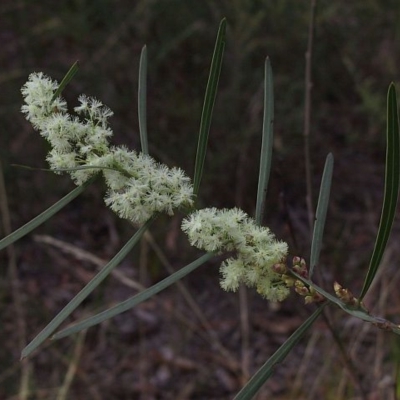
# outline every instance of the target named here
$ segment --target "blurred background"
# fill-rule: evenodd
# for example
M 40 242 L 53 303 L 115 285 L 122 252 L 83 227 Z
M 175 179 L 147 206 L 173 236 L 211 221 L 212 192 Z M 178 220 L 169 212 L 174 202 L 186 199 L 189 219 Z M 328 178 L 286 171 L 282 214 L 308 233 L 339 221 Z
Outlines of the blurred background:
M 99 98 L 115 112 L 111 122 L 114 133 L 113 143 L 140 150 L 137 111 L 138 66 L 141 48 L 148 45 L 148 127 L 151 156 L 171 166 L 179 166 L 192 176 L 200 115 L 219 20 L 227 18 L 226 46 L 199 201 L 200 207 L 240 207 L 254 216 L 262 123 L 264 60 L 269 55 L 273 67 L 275 91 L 274 150 L 265 221 L 279 238 L 289 243 L 291 255 L 309 256 L 310 231 L 307 217 L 303 127 L 304 123 L 305 65 L 311 2 L 294 0 L 225 0 L 47 1 L 2 0 L 0 7 L 0 130 L 0 154 L 8 202 L 1 219 L 10 218 L 13 231 L 73 189 L 70 177 L 16 167 L 12 163 L 46 169 L 45 157 L 49 146 L 20 114 L 22 99 L 20 89 L 31 72 L 41 71 L 59 81 L 77 59 L 81 68 L 64 93 L 72 109 L 80 92 Z M 12 251 L 0 252 L 0 339 L 0 399 L 230 399 L 313 310 L 294 296 L 281 305 L 270 305 L 251 291 L 228 295 L 218 288 L 218 260 L 200 268 L 184 281 L 129 312 L 79 335 L 46 346 L 25 363 L 18 362 L 21 349 L 94 275 L 98 269 L 119 250 L 135 230 L 125 221 L 120 220 L 103 204 L 104 188 L 99 182 L 32 234 L 17 243 Z M 320 283 L 329 290 L 335 279 L 358 294 L 371 254 L 381 209 L 385 151 L 386 92 L 390 81 L 400 82 L 400 3 L 396 0 L 317 1 L 312 62 L 312 101 L 310 145 L 314 208 L 326 155 L 331 151 L 335 158 L 335 169 L 320 269 Z M 321 320 L 279 368 L 257 398 L 294 399 L 395 399 L 396 368 L 400 360 L 399 339 L 330 309 L 330 324 Z M 148 287 L 197 257 L 180 231 L 181 214 L 170 218 L 160 218 L 138 248 L 118 269 L 122 275 L 109 278 L 73 315 L 70 322 L 138 293 L 135 282 Z M 365 302 L 372 311 L 399 323 L 400 299 L 397 292 L 400 226 L 396 223 L 379 278 Z M 342 357 L 331 330 L 342 339 L 348 358 Z M 30 390 L 24 398 L 24 387 Z

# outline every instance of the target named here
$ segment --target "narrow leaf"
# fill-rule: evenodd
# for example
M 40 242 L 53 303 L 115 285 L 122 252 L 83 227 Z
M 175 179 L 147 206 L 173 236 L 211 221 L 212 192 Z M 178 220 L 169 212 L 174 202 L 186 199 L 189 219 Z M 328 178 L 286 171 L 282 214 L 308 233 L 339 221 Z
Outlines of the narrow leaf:
M 23 350 L 21 355 L 21 359 L 27 357 L 51 335 L 59 326 L 81 303 L 111 272 L 127 255 L 137 243 L 141 237 L 154 219 L 149 219 L 135 234 L 106 266 L 76 295 L 62 310 Z
M 211 63 L 210 72 L 206 89 L 201 117 L 198 142 L 195 164 L 194 177 L 193 183 L 194 189 L 194 195 L 198 194 L 204 166 L 210 128 L 213 109 L 215 101 L 222 62 L 223 55 L 225 44 L 226 18 L 221 21 L 219 28 L 216 41 L 213 55 Z
M 264 105 L 263 120 L 262 139 L 259 176 L 257 194 L 255 220 L 258 225 L 262 224 L 265 208 L 266 195 L 270 173 L 272 156 L 273 138 L 274 103 L 273 90 L 273 74 L 269 58 L 267 56 L 265 63 L 264 88 Z
M 393 323 L 380 317 L 372 316 L 361 304 L 360 302 L 358 306 L 350 305 L 343 303 L 340 299 L 333 295 L 329 293 L 309 280 L 299 275 L 292 270 L 290 273 L 298 279 L 308 286 L 313 288 L 317 292 L 322 295 L 325 299 L 334 304 L 338 306 L 344 311 L 350 315 L 367 322 L 372 323 L 376 325 L 380 328 L 387 330 L 400 335 L 400 326 Z
M 126 311 L 132 308 L 153 296 L 184 277 L 215 256 L 214 253 L 207 253 L 198 259 L 149 288 L 111 308 L 64 329 L 56 333 L 51 339 L 60 339 L 100 323 Z
M 397 102 L 395 86 L 392 82 L 388 89 L 387 102 L 387 140 L 386 153 L 385 176 L 384 198 L 379 226 L 375 244 L 367 273 L 360 296 L 361 301 L 367 292 L 376 274 L 389 238 L 390 233 L 394 219 L 398 198 L 400 174 L 400 150 L 399 127 Z
M 309 272 L 310 277 L 312 276 L 314 268 L 318 263 L 322 244 L 323 233 L 325 224 L 327 211 L 329 203 L 330 192 L 334 161 L 333 156 L 330 152 L 326 159 L 320 189 L 316 213 L 316 218 L 314 224 L 314 228 L 311 247 L 310 265 Z
M 139 76 L 138 99 L 138 115 L 140 136 L 142 152 L 145 154 L 149 154 L 148 146 L 147 125 L 147 49 L 146 45 L 142 48 L 139 66 Z
M 45 222 L 69 203 L 79 195 L 93 182 L 95 178 L 92 178 L 83 184 L 79 186 L 72 191 L 50 207 L 27 223 L 13 232 L 9 235 L 0 241 L 0 250 L 1 250 L 29 233 L 37 227 Z
M 253 376 L 250 380 L 235 397 L 234 400 L 249 400 L 253 398 L 259 390 L 270 377 L 273 373 L 276 366 L 283 361 L 290 352 L 320 315 L 323 309 L 323 304 L 294 332 L 274 354 Z
M 51 102 L 52 102 L 61 94 L 64 89 L 72 79 L 77 72 L 79 68 L 79 61 L 76 61 L 71 67 L 64 77 L 60 84 L 58 88 L 52 97 Z

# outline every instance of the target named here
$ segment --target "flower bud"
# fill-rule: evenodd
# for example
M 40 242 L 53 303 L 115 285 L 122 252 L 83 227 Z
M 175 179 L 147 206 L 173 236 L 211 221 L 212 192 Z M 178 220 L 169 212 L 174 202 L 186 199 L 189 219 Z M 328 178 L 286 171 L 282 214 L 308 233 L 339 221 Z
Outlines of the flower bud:
M 308 278 L 308 272 L 307 268 L 304 267 L 300 265 L 294 265 L 292 269 L 293 269 L 293 271 L 304 278 Z
M 306 295 L 308 296 L 305 296 L 304 300 L 305 304 L 310 304 L 314 302 L 314 297 L 310 295 Z
M 334 282 L 334 290 L 337 297 L 344 303 L 348 305 L 355 306 L 358 304 L 358 300 L 352 293 L 349 289 L 346 289 L 341 286 L 338 282 Z
M 286 286 L 289 287 L 293 287 L 296 281 L 296 279 L 290 276 L 286 275 L 283 276 L 283 281 Z
M 285 264 L 283 263 L 277 263 L 272 266 L 273 271 L 277 273 L 278 274 L 285 274 L 287 272 L 287 268 Z
M 303 296 L 306 296 L 310 294 L 310 292 L 308 288 L 304 285 L 304 283 L 298 280 L 296 280 L 295 285 L 295 291 L 299 294 Z
M 293 266 L 298 265 L 299 265 L 301 261 L 301 257 L 297 256 L 294 256 L 292 262 Z

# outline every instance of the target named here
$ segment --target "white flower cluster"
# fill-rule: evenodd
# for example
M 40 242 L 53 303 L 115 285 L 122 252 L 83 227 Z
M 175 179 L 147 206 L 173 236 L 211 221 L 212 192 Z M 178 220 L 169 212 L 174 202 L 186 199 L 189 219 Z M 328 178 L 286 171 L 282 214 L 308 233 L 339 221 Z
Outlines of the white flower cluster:
M 71 116 L 67 110 L 67 104 L 61 97 L 53 98 L 59 84 L 41 73 L 30 74 L 28 82 L 21 89 L 25 100 L 22 110 L 28 120 L 53 147 L 46 158 L 54 172 L 68 171 L 77 185 L 82 184 L 94 174 L 101 171 L 109 188 L 105 198 L 106 204 L 121 217 L 141 225 L 156 213 L 165 212 L 171 216 L 175 208 L 193 205 L 193 188 L 189 179 L 179 168 L 170 168 L 157 162 L 149 156 L 129 150 L 124 147 L 111 147 L 108 141 L 112 134 L 107 119 L 113 115 L 112 111 L 97 100 L 83 95 L 79 97 L 80 105 L 74 109 L 78 116 Z M 225 260 L 221 266 L 221 287 L 226 290 L 237 290 L 241 282 L 256 288 L 261 295 L 272 301 L 280 301 L 288 296 L 289 291 L 278 273 L 272 267 L 286 258 L 287 252 L 287 244 L 276 240 L 268 228 L 260 227 L 239 208 L 219 210 L 212 208 L 197 211 L 187 217 L 182 224 L 182 230 L 187 234 L 192 245 L 210 252 L 233 251 L 237 256 Z
M 47 158 L 52 170 L 57 174 L 67 169 L 76 184 L 81 185 L 97 172 L 102 171 L 109 189 L 105 201 L 120 217 L 128 219 L 137 224 L 143 223 L 157 212 L 166 212 L 171 215 L 175 208 L 192 205 L 193 189 L 189 179 L 180 169 L 168 167 L 158 163 L 148 155 L 138 154 L 123 147 L 110 147 L 108 140 L 113 135 L 108 123 L 108 118 L 112 116 L 113 112 L 96 99 L 81 95 L 79 99 L 80 105 L 74 109 L 78 116 L 68 115 L 66 102 L 60 97 L 52 99 L 59 86 L 57 82 L 50 79 L 42 73 L 33 73 L 21 90 L 25 101 L 22 110 L 28 120 L 52 146 Z
M 255 287 L 260 295 L 272 301 L 283 301 L 289 294 L 289 290 L 281 279 L 280 275 L 273 270 L 273 265 L 280 262 L 287 256 L 288 248 L 287 243 L 277 241 L 274 236 L 268 228 L 257 226 L 254 220 L 241 210 L 237 208 L 219 210 L 215 208 L 209 208 L 196 211 L 185 219 L 182 224 L 182 229 L 188 236 L 191 244 L 206 251 L 235 251 L 237 256 L 225 260 L 221 265 L 220 271 L 222 276 L 221 281 L 221 287 L 225 290 L 237 291 L 241 281 L 250 287 Z
M 58 88 L 58 83 L 41 73 L 33 73 L 21 90 L 26 104 L 22 106 L 22 112 L 26 115 L 26 119 L 32 123 L 33 127 L 39 131 L 42 136 L 48 140 L 52 147 L 46 158 L 54 172 L 60 174 L 63 170 L 67 170 L 76 184 L 80 185 L 100 170 L 93 168 L 78 169 L 87 166 L 101 166 L 102 157 L 109 152 L 108 138 L 113 135 L 106 119 L 113 115 L 112 111 L 97 100 L 83 95 L 79 97 L 80 106 L 75 108 L 75 112 L 82 117 L 82 121 L 76 116 L 71 116 L 67 111 L 67 103 L 60 96 L 53 100 L 53 96 Z
M 56 81 L 53 81 L 40 72 L 41 73 L 32 73 L 27 81 L 22 88 L 21 91 L 25 100 L 26 104 L 22 106 L 22 112 L 26 114 L 26 119 L 31 122 L 35 129 L 41 130 L 46 124 L 47 118 L 56 111 L 64 114 L 67 110 L 67 104 L 60 96 L 52 102 L 52 98 L 59 85 Z
M 174 209 L 184 205 L 191 206 L 193 202 L 193 188 L 189 179 L 180 168 L 169 168 L 165 165 L 157 163 L 154 159 L 142 153 L 138 154 L 123 147 L 112 148 L 109 155 L 110 169 L 104 169 L 103 173 L 109 190 L 105 199 L 107 205 L 122 218 L 128 219 L 136 223 L 140 223 L 147 220 L 156 213 L 163 212 L 172 215 Z

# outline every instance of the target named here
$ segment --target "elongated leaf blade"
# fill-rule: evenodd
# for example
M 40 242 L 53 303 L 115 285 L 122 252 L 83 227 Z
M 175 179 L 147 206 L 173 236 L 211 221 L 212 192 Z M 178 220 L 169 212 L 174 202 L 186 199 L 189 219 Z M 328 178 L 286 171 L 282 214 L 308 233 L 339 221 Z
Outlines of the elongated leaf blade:
M 93 182 L 95 178 L 92 178 L 72 191 L 50 207 L 46 210 L 21 227 L 16 230 L 6 237 L 0 241 L 0 250 L 1 250 L 16 241 L 29 233 L 37 227 L 45 222 L 69 203 L 79 195 Z
M 109 263 L 77 294 L 47 326 L 24 348 L 21 354 L 21 359 L 22 359 L 28 356 L 50 336 L 60 325 L 81 303 L 111 272 L 128 254 L 137 243 L 141 237 L 153 220 L 152 218 L 145 223 L 125 245 Z
M 139 76 L 138 99 L 138 115 L 140 136 L 142 152 L 145 154 L 149 154 L 148 146 L 147 125 L 147 49 L 146 45 L 142 48 L 139 66 Z
M 323 309 L 322 305 L 286 340 L 286 341 L 274 354 L 256 373 L 234 398 L 234 400 L 249 400 L 253 398 L 259 390 L 270 377 L 272 375 L 277 364 L 281 363 L 313 324 L 320 315 Z
M 52 97 L 51 102 L 53 102 L 57 97 L 61 95 L 61 94 L 64 89 L 72 79 L 77 72 L 79 68 L 79 61 L 76 61 L 71 67 L 66 74 L 60 84 L 58 88 Z
M 265 208 L 266 195 L 271 167 L 273 140 L 274 101 L 273 86 L 273 74 L 269 58 L 267 56 L 265 63 L 264 88 L 264 106 L 263 119 L 262 140 L 260 162 L 260 167 L 258 184 L 257 195 L 255 220 L 258 225 L 262 224 Z
M 387 330 L 400 335 L 400 326 L 393 323 L 380 317 L 374 316 L 369 313 L 360 303 L 358 307 L 352 305 L 346 304 L 339 299 L 335 296 L 329 293 L 309 280 L 304 278 L 293 271 L 290 273 L 308 286 L 313 288 L 317 292 L 322 295 L 325 299 L 334 304 L 338 306 L 344 311 L 348 314 L 364 321 L 375 324 L 380 328 Z
M 163 280 L 125 301 L 111 308 L 71 326 L 64 329 L 56 333 L 51 339 L 60 339 L 100 323 L 126 311 L 132 308 L 153 296 L 184 277 L 215 256 L 213 253 L 206 253 L 206 254 Z
M 377 235 L 373 251 L 368 270 L 360 296 L 361 301 L 367 292 L 376 274 L 389 238 L 390 233 L 394 219 L 397 205 L 400 179 L 400 150 L 399 127 L 397 101 L 395 86 L 392 82 L 389 88 L 387 98 L 387 139 L 386 154 L 385 177 L 384 197 L 380 221 Z
M 325 224 L 327 211 L 329 203 L 330 192 L 334 161 L 333 156 L 330 152 L 326 159 L 322 178 L 317 207 L 312 240 L 309 273 L 310 277 L 312 276 L 314 268 L 318 263 L 322 244 L 323 233 Z
M 221 68 L 225 43 L 226 19 L 224 18 L 220 24 L 218 32 L 211 64 L 209 77 L 206 89 L 201 117 L 198 143 L 196 155 L 194 175 L 193 185 L 194 187 L 194 194 L 197 195 L 198 193 L 203 172 L 210 128 L 211 124 L 212 114 L 216 96 L 218 84 Z

